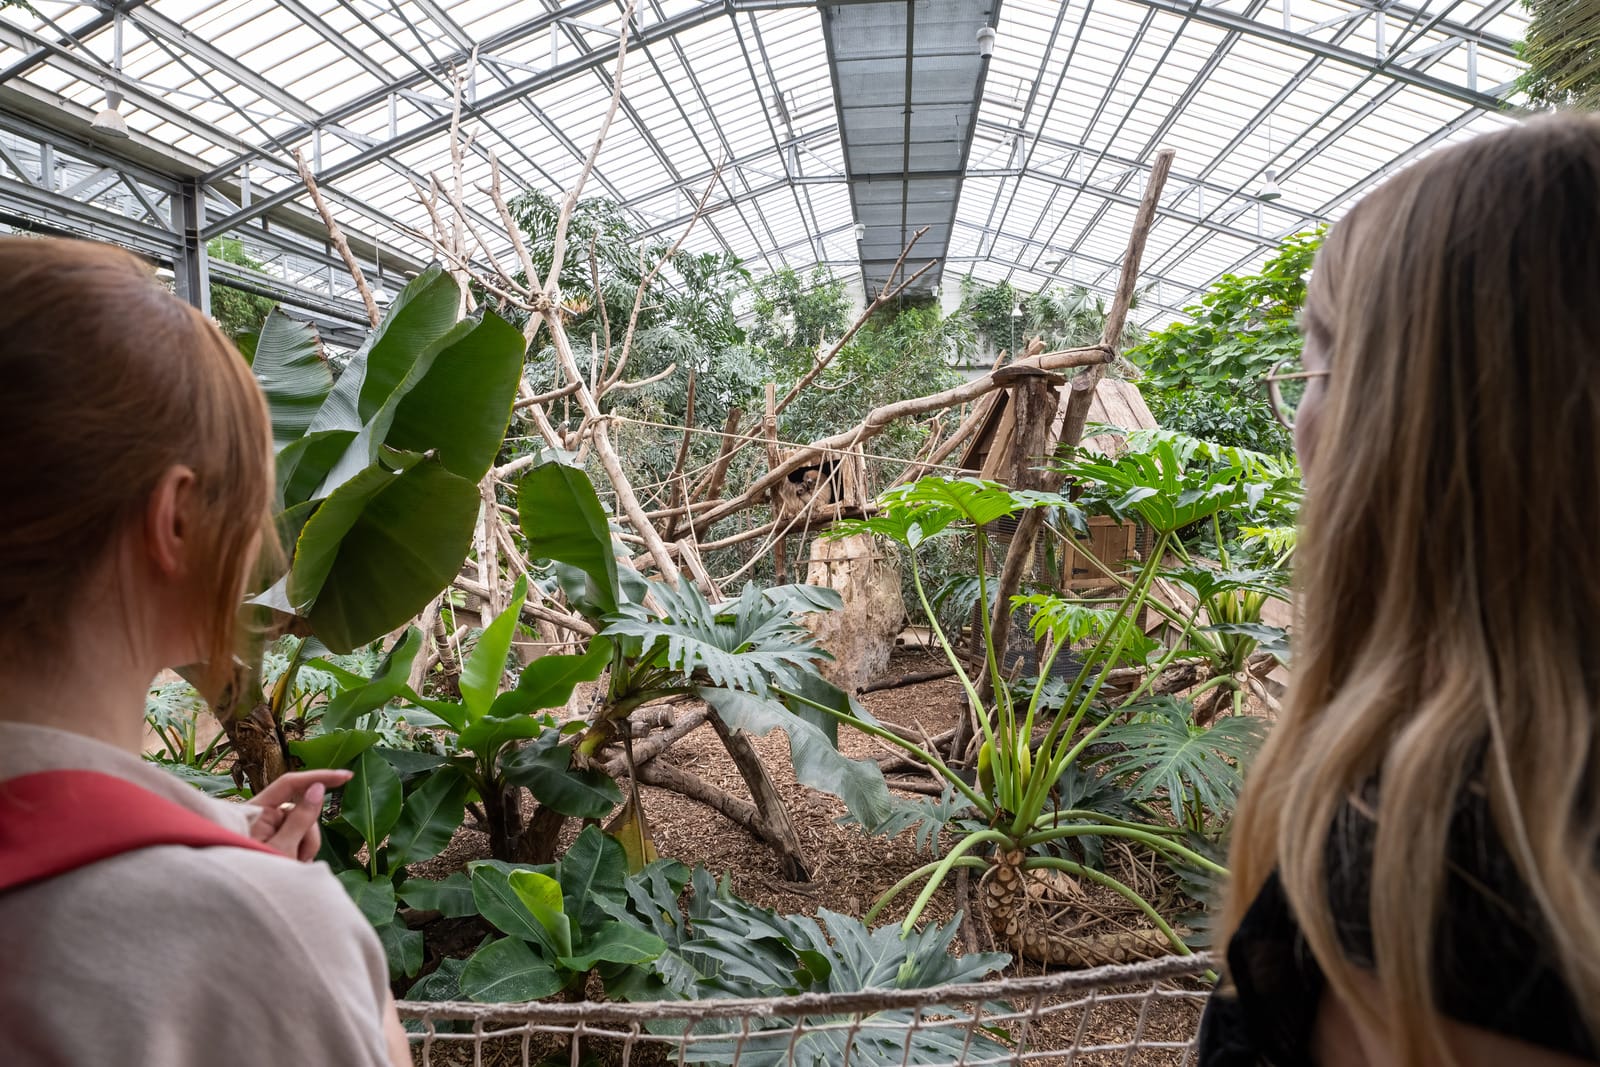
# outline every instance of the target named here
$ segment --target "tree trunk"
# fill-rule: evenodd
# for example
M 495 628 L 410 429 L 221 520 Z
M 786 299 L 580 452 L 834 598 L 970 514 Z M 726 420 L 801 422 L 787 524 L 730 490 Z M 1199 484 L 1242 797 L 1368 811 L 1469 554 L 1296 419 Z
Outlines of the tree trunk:
M 240 717 L 231 714 L 221 718 L 221 724 L 229 739 L 236 759 L 236 772 L 242 774 L 254 792 L 259 792 L 287 771 L 288 763 L 286 743 L 268 705 L 264 702 L 256 702 L 248 716 Z
M 223 693 L 211 706 L 211 711 L 228 738 L 235 757 L 234 775 L 236 782 L 247 782 L 253 792 L 259 792 L 287 771 L 289 758 L 285 739 L 268 703 L 261 700 L 262 691 L 259 669 L 236 664 L 232 677 Z M 240 714 L 240 708 L 250 706 L 249 714 Z
M 568 817 L 542 804 L 534 813 L 523 830 L 515 848 L 516 862 L 543 864 L 554 862 L 560 835 Z
M 777 850 L 786 880 L 797 882 L 808 882 L 811 877 L 802 846 L 782 798 L 768 775 L 764 765 L 745 734 L 729 728 L 712 709 L 708 717 L 749 788 L 765 832 L 761 836 Z
M 517 854 L 523 831 L 520 803 L 520 788 L 506 788 L 501 790 L 489 789 L 482 798 L 490 842 L 491 857 L 506 862 L 519 862 Z

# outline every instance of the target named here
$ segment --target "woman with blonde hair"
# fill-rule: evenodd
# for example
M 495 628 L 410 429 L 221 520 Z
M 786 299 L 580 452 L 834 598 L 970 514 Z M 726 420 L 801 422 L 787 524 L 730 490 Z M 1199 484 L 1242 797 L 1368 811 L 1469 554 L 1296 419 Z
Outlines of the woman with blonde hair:
M 1600 1059 L 1600 643 L 1600 313 L 1600 119 L 1545 117 L 1430 155 L 1369 195 L 1330 231 L 1309 280 L 1302 370 L 1270 376 L 1277 405 L 1291 383 L 1305 390 L 1292 419 L 1307 486 L 1295 575 L 1299 615 L 1291 697 L 1249 776 L 1231 838 L 1232 885 L 1223 916 L 1228 972 L 1202 1026 L 1202 1064 L 1560 1064 Z
M 286 774 L 246 806 L 208 798 L 141 758 L 145 696 L 159 670 L 197 664 L 213 693 L 231 677 L 240 604 L 264 547 L 272 553 L 273 448 L 266 404 L 245 362 L 214 324 L 161 287 L 147 265 L 126 252 L 89 242 L 0 237 L 0 744 L 0 1063 L 260 1067 L 289 1063 L 376 1067 L 411 1063 L 393 1005 L 383 949 L 325 865 L 313 864 L 322 796 L 347 777 L 342 771 Z

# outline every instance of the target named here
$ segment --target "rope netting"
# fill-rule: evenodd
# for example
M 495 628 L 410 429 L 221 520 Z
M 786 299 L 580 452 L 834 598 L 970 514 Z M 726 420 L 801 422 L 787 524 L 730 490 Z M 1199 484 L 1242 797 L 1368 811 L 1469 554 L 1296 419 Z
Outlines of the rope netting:
M 777 998 L 655 1002 L 532 1002 L 527 1004 L 401 1001 L 416 1063 L 429 1067 L 535 1067 L 558 1064 L 630 1067 L 676 1064 L 715 1064 L 730 1067 L 884 1067 L 982 1067 L 986 1065 L 1059 1064 L 1080 1067 L 1186 1067 L 1193 1063 L 1198 1020 L 1209 991 L 1207 956 L 1185 956 L 1091 970 L 921 989 L 809 994 Z

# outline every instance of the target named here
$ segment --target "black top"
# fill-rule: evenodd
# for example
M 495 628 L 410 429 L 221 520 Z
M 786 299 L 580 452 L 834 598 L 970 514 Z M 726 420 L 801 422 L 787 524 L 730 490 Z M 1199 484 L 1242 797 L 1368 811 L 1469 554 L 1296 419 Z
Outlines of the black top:
M 1530 894 L 1498 839 L 1482 789 L 1468 788 L 1457 806 L 1447 850 L 1448 876 L 1437 938 L 1434 983 L 1440 1012 L 1452 1019 L 1564 1054 L 1600 1062 L 1600 1053 L 1556 964 L 1548 931 Z M 1209 1002 L 1200 1028 L 1200 1067 L 1309 1067 L 1314 1062 L 1310 1040 L 1326 978 L 1311 954 L 1274 871 L 1252 903 L 1227 949 L 1230 988 L 1219 988 Z M 1329 901 L 1345 953 L 1357 966 L 1372 967 L 1372 940 L 1369 922 L 1369 875 L 1376 828 L 1367 804 L 1351 803 L 1342 810 L 1329 841 Z

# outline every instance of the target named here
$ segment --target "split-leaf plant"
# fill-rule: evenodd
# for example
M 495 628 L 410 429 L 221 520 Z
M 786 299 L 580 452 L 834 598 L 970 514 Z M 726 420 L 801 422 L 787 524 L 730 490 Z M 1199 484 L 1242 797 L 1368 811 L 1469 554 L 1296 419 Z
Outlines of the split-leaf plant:
M 1034 683 L 1018 692 L 1008 682 L 987 614 L 980 613 L 984 663 L 995 698 L 988 706 L 952 635 L 939 625 L 921 578 L 917 551 L 935 539 L 969 531 L 983 553 L 989 524 L 1029 508 L 1048 507 L 1071 520 L 1081 520 L 1080 501 L 1070 495 L 1014 490 L 975 479 L 927 478 L 884 495 L 875 518 L 836 526 L 838 536 L 865 530 L 903 545 L 916 590 L 933 631 L 977 715 L 982 735 L 977 783 L 971 783 L 936 754 L 883 731 L 863 728 L 925 762 L 978 812 L 943 857 L 908 875 L 875 903 L 869 919 L 912 885 L 922 886 L 902 925 L 909 934 L 941 884 L 958 868 L 992 869 L 984 900 L 990 922 L 1016 952 L 1048 963 L 1061 956 L 1053 931 L 1023 920 L 1026 870 L 1056 870 L 1107 886 L 1136 906 L 1179 952 L 1188 952 L 1180 936 L 1146 899 L 1114 876 L 1061 853 L 1059 845 L 1085 838 L 1121 838 L 1152 850 L 1171 863 L 1221 874 L 1220 865 L 1185 842 L 1186 825 L 1134 807 L 1113 815 L 1104 806 L 1072 806 L 1089 791 L 1091 746 L 1113 745 L 1125 719 L 1141 715 L 1157 677 L 1184 652 L 1184 641 L 1165 649 L 1145 640 L 1140 621 L 1177 531 L 1247 499 L 1251 491 L 1246 471 L 1185 464 L 1168 442 L 1111 462 L 1085 456 L 1070 463 L 1067 472 L 1077 484 L 1112 470 L 1117 478 L 1113 501 L 1122 513 L 1138 515 L 1154 532 L 1150 549 L 1110 609 L 1091 609 L 1054 595 L 1025 597 L 1044 650 Z M 1203 737 L 1196 746 L 1169 753 L 1152 783 L 1178 782 L 1185 790 L 1214 776 L 1214 756 Z M 1127 664 L 1131 652 L 1145 667 L 1141 680 L 1116 697 L 1103 699 L 1111 671 Z M 1079 666 L 1065 687 L 1051 677 L 1054 662 L 1070 652 Z M 1129 759 L 1115 770 L 1137 778 L 1141 765 Z M 981 601 L 987 599 L 988 578 L 977 568 Z M 1194 630 L 1195 616 L 1177 619 L 1184 630 Z
M 808 694 L 826 704 L 850 703 L 843 693 L 824 682 L 815 665 L 826 656 L 795 616 L 838 606 L 837 593 L 816 587 L 786 586 L 761 590 L 751 584 L 734 600 L 714 604 L 687 580 L 675 588 L 659 580 L 646 580 L 619 559 L 609 520 L 587 476 L 577 468 L 550 461 L 531 470 L 519 488 L 517 511 L 530 558 L 549 562 L 569 604 L 599 631 L 586 654 L 605 658 L 605 687 L 575 749 L 584 761 L 610 743 L 630 736 L 629 716 L 647 704 L 689 694 L 705 700 L 711 720 L 751 790 L 758 817 L 750 829 L 777 849 L 792 877 L 804 877 L 805 863 L 780 799 L 755 754 L 738 734 L 763 735 L 780 728 L 788 735 L 792 760 L 800 783 L 841 797 L 858 821 L 876 827 L 898 809 L 875 762 L 847 759 L 838 752 L 836 722 L 793 694 Z M 651 852 L 647 825 L 635 819 L 640 856 Z
M 983 980 L 1011 962 L 1005 954 L 977 953 L 954 956 L 948 951 L 959 929 L 959 920 L 904 934 L 895 924 L 874 929 L 856 918 L 819 908 L 820 923 L 806 916 L 785 916 L 740 899 L 703 869 L 695 870 L 686 909 L 678 901 L 688 873 L 671 864 L 628 883 L 629 911 L 636 921 L 646 924 L 666 947 L 647 969 L 638 967 L 611 989 L 626 998 L 699 1000 L 917 989 Z M 696 1025 L 683 1053 L 685 1062 L 810 1067 L 850 1063 L 870 1067 L 1004 1057 L 1007 1050 L 983 1029 L 916 1027 L 914 1009 L 880 1009 L 857 1016 L 807 1016 L 807 1026 L 797 1034 L 789 1018 L 751 1015 L 741 1019 L 708 1019 Z M 681 1034 L 682 1022 L 666 1022 L 651 1027 L 659 1032 Z
M 258 333 L 241 344 L 269 401 L 277 464 L 277 526 L 290 557 L 286 575 L 252 600 L 282 629 L 316 636 L 333 652 L 347 652 L 405 625 L 455 577 L 468 551 L 480 504 L 478 485 L 502 445 L 527 347 L 519 331 L 493 313 L 462 319 L 459 288 L 451 275 L 435 266 L 412 278 L 336 378 L 313 329 L 274 310 Z M 275 697 L 292 689 L 292 681 L 274 693 L 262 692 L 259 653 L 240 664 L 230 685 L 213 703 L 246 776 L 257 789 L 287 768 L 286 742 Z
M 1167 616 L 1182 637 L 1186 653 L 1204 660 L 1208 676 L 1190 695 L 1200 724 L 1211 722 L 1224 708 L 1241 715 L 1247 690 L 1260 687 L 1258 675 L 1288 655 L 1286 630 L 1263 622 L 1263 612 L 1269 600 L 1288 601 L 1284 585 L 1286 555 L 1263 551 L 1254 559 L 1241 559 L 1224 534 L 1224 514 L 1235 525 L 1241 520 L 1269 524 L 1272 529 L 1292 528 L 1297 516 L 1302 485 L 1294 460 L 1213 443 L 1170 430 L 1130 432 L 1126 439 L 1127 455 L 1117 463 L 1085 455 L 1074 462 L 1070 471 L 1082 487 L 1078 504 L 1122 519 L 1139 518 L 1142 509 L 1156 512 L 1165 522 L 1173 515 L 1141 495 L 1153 478 L 1166 477 L 1165 489 L 1223 498 L 1228 504 L 1203 517 L 1197 525 L 1209 527 L 1217 560 L 1197 559 L 1179 537 L 1168 546 L 1180 564 L 1162 573 L 1197 602 L 1206 625 L 1193 627 L 1169 605 L 1152 600 L 1151 608 Z M 1191 487 L 1183 491 L 1172 479 L 1171 471 L 1180 471 Z M 1104 573 L 1109 582 L 1127 583 L 1108 568 Z

